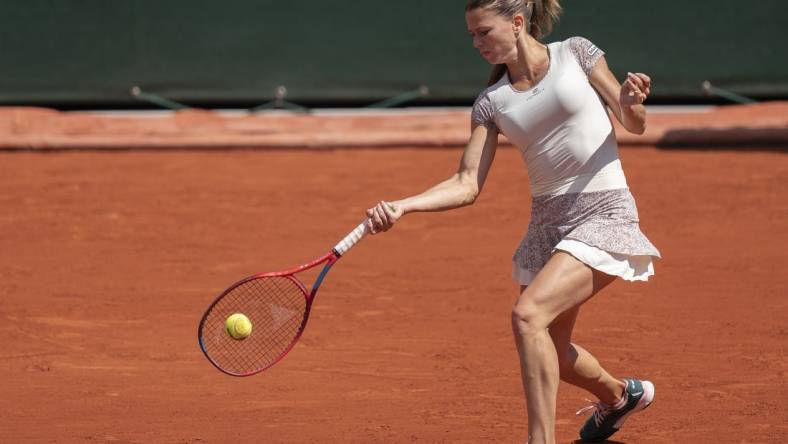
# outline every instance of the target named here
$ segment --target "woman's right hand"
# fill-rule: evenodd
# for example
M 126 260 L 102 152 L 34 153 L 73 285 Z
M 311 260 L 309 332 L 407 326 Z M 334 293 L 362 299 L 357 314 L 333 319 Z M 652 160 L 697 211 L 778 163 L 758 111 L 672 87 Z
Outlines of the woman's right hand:
M 401 205 L 397 205 L 384 201 L 380 201 L 378 204 L 366 211 L 367 217 L 369 218 L 368 225 L 371 234 L 388 231 L 404 213 Z

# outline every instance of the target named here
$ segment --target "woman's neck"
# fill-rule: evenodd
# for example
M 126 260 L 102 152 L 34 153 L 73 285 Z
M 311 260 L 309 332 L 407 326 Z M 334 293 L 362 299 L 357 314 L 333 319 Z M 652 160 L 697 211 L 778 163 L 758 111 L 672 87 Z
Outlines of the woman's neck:
M 531 36 L 526 34 L 518 40 L 516 58 L 510 62 L 506 63 L 510 81 L 512 83 L 524 83 L 528 86 L 536 83 L 544 77 L 550 64 L 550 55 L 546 46 Z

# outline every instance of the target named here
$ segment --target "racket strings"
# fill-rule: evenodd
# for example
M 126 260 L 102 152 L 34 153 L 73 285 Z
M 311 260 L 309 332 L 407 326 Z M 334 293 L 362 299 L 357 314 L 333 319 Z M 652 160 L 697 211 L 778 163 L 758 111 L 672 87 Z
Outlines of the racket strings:
M 229 373 L 239 375 L 253 373 L 272 365 L 288 350 L 300 333 L 306 311 L 306 296 L 293 277 L 280 276 L 251 279 L 240 284 L 229 291 L 214 305 L 206 316 L 202 333 L 204 350 L 216 365 Z M 225 320 L 234 313 L 242 313 L 248 317 L 252 324 L 252 331 L 249 337 L 242 340 L 233 339 L 225 330 Z

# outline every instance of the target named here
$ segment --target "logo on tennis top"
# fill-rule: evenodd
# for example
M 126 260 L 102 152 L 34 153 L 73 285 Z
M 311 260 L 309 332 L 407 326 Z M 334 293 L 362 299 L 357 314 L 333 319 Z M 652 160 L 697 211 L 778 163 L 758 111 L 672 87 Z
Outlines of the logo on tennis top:
M 598 51 L 598 47 L 597 46 L 592 44 L 587 50 L 587 54 L 590 56 L 592 56 Z
M 529 100 L 540 94 L 544 91 L 544 88 L 536 87 L 535 87 L 530 91 L 530 95 L 527 96 L 525 100 Z

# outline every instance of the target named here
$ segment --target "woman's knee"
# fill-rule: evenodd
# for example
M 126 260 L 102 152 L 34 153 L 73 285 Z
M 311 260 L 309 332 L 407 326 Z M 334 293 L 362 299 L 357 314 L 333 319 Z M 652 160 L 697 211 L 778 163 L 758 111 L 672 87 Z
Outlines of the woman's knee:
M 512 322 L 513 330 L 521 335 L 526 335 L 535 333 L 541 331 L 546 330 L 550 322 L 549 316 L 545 309 L 538 304 L 530 300 L 521 300 L 512 308 Z

